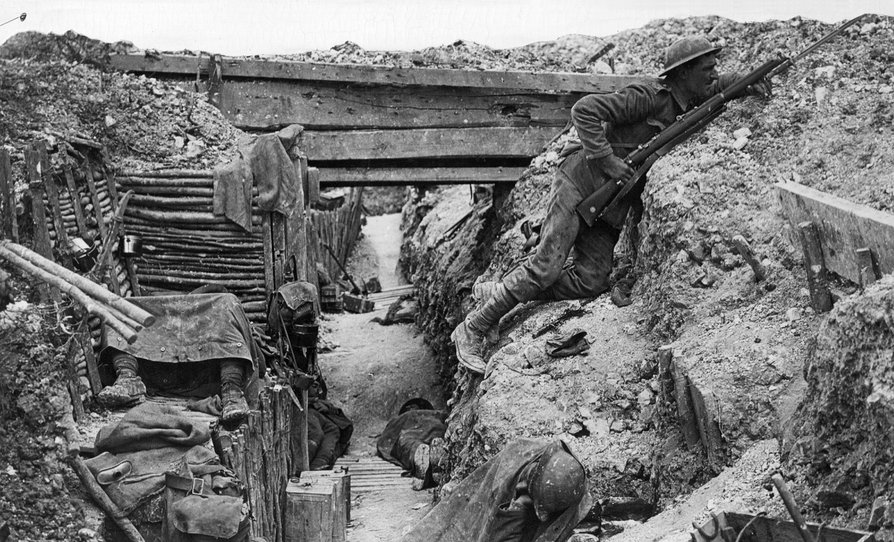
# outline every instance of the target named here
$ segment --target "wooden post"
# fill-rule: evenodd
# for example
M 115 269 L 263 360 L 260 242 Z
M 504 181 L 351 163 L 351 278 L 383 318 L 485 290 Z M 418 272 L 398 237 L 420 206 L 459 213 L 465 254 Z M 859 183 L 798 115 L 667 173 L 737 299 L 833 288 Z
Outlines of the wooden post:
M 80 385 L 75 358 L 79 341 L 76 334 L 72 334 L 67 341 L 65 358 L 68 381 L 67 385 L 72 403 L 73 415 L 76 422 L 84 418 L 85 412 L 80 392 Z
M 25 149 L 25 156 L 29 181 L 29 187 L 32 199 L 33 239 L 35 252 L 52 261 L 53 257 L 46 220 L 46 212 L 43 199 L 44 193 L 44 185 L 41 179 L 40 166 L 40 160 L 38 152 L 32 149 Z M 61 297 L 57 288 L 41 283 L 39 289 L 42 301 L 60 301 Z
M 855 254 L 859 268 L 860 278 L 860 284 L 863 289 L 876 282 L 879 277 L 878 270 L 874 256 L 871 249 L 867 248 L 860 248 L 855 250 Z
M 11 239 L 15 242 L 18 242 L 18 232 L 14 183 L 11 172 L 11 165 L 8 151 L 4 148 L 0 147 L 0 214 L 2 233 L 4 237 Z
M 107 234 L 107 230 L 97 190 L 93 176 L 93 170 L 88 162 L 85 166 L 85 175 L 87 184 L 94 210 L 94 215 L 96 219 L 98 229 L 103 240 Z
M 123 258 L 127 274 L 127 277 L 131 285 L 132 293 L 135 296 L 140 296 L 142 295 L 135 264 L 133 258 L 127 257 Z
M 81 204 L 79 193 L 77 189 L 72 171 L 70 165 L 66 163 L 63 167 L 64 175 L 74 210 L 79 235 L 86 240 L 87 234 L 87 230 L 83 208 Z
M 47 152 L 46 145 L 43 140 L 35 144 L 39 156 L 41 167 L 41 174 L 48 200 L 50 204 L 54 227 L 56 234 L 56 248 L 63 264 L 67 267 L 72 268 L 73 264 L 67 232 L 65 228 L 60 206 L 57 186 L 51 174 L 51 167 Z
M 309 207 L 314 205 L 319 201 L 320 193 L 320 171 L 316 168 L 307 168 L 307 157 L 301 157 L 301 165 L 302 169 L 307 169 L 307 176 L 305 177 L 307 181 L 306 199 L 306 205 Z
M 276 291 L 276 284 L 274 278 L 273 234 L 272 217 L 273 213 L 264 211 L 262 214 L 262 230 L 264 262 L 264 280 L 266 299 L 268 303 L 272 300 L 273 293 Z
M 208 86 L 208 102 L 220 110 L 223 110 L 222 103 L 222 60 L 220 54 L 212 54 L 210 60 Z
M 85 356 L 87 371 L 87 377 L 95 397 L 103 389 L 98 369 L 97 362 L 92 342 L 87 323 L 89 315 L 85 315 L 78 329 L 77 335 L 79 343 Z
M 832 299 L 828 281 L 828 272 L 825 265 L 820 234 L 815 224 L 806 220 L 798 225 L 800 238 L 804 255 L 804 260 L 812 306 L 817 312 L 828 312 L 832 307 Z

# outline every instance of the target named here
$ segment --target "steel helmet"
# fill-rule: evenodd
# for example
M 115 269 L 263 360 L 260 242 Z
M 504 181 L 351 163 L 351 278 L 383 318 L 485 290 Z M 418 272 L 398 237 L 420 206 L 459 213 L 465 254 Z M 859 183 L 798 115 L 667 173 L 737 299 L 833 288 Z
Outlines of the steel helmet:
M 529 485 L 528 490 L 534 502 L 535 513 L 540 521 L 547 521 L 552 513 L 566 510 L 580 502 L 586 491 L 586 473 L 580 462 L 574 456 L 563 442 L 558 441 L 549 445 L 540 457 L 529 478 Z
M 673 70 L 688 62 L 704 55 L 718 53 L 723 47 L 713 46 L 705 37 L 687 37 L 677 40 L 665 49 L 665 57 L 664 68 L 658 77 L 664 77 Z

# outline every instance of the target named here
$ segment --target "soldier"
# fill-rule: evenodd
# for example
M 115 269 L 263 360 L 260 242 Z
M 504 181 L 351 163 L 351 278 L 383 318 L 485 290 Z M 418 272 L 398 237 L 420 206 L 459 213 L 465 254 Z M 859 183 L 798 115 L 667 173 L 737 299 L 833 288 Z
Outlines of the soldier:
M 443 498 L 401 541 L 408 542 L 558 542 L 567 540 L 575 527 L 589 512 L 593 500 L 587 492 L 585 468 L 562 440 L 519 439 L 510 443 L 499 453 L 468 476 Z
M 532 300 L 557 300 L 594 297 L 608 290 L 614 247 L 619 237 L 622 224 L 610 224 L 600 219 L 589 227 L 576 212 L 577 205 L 606 182 L 627 180 L 634 172 L 622 158 L 675 121 L 677 117 L 733 83 L 740 77 L 736 74 L 716 74 L 716 57 L 721 48 L 712 46 L 706 38 L 691 37 L 678 40 L 666 49 L 664 69 L 659 75 L 662 79 L 653 83 L 635 83 L 613 94 L 591 94 L 580 99 L 572 108 L 571 117 L 582 143 L 569 151 L 556 172 L 541 233 L 541 239 L 532 257 L 503 277 L 502 282 L 483 282 L 475 285 L 473 296 L 484 303 L 456 327 L 452 334 L 459 363 L 472 372 L 484 373 L 486 366 L 482 356 L 486 331 L 518 304 Z M 632 208 L 637 221 L 641 213 L 640 193 L 631 192 L 624 200 L 623 216 Z M 763 81 L 748 90 L 751 95 L 769 96 L 769 82 Z M 563 267 L 573 247 L 574 253 L 573 265 Z

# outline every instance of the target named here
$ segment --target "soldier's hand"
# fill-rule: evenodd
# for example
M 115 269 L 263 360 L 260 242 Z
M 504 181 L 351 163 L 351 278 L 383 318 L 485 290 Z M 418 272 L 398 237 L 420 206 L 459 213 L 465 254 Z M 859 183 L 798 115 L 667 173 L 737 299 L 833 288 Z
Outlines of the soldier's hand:
M 622 159 L 613 154 L 612 154 L 597 160 L 597 164 L 600 168 L 610 179 L 615 180 L 623 181 L 629 178 L 634 174 L 634 170 Z
M 769 79 L 764 78 L 753 84 L 748 87 L 748 94 L 764 98 L 768 98 L 772 97 L 772 85 Z

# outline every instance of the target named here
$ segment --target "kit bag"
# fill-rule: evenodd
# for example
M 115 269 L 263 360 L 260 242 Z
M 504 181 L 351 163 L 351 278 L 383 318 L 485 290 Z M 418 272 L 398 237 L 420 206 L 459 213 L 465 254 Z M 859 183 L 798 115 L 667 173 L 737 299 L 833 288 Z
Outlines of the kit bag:
M 234 473 L 219 463 L 211 464 L 191 465 L 184 460 L 176 463 L 165 475 L 166 516 L 164 526 L 164 539 L 169 542 L 248 542 L 250 534 L 250 521 L 249 506 L 245 499 L 244 487 Z

